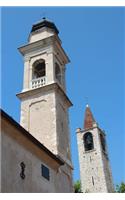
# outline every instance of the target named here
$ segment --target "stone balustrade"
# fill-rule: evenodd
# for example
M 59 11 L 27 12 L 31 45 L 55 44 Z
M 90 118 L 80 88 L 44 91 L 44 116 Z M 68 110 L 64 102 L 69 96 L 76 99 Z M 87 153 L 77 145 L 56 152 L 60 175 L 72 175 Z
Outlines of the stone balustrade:
M 33 79 L 31 82 L 31 88 L 33 89 L 41 87 L 45 85 L 46 85 L 46 77 L 44 76 L 45 77 L 36 78 L 38 79 Z

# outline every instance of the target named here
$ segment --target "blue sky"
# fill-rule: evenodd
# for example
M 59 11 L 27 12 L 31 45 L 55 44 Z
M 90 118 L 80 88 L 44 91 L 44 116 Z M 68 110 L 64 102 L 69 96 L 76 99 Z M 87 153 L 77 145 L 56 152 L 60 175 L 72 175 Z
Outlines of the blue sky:
M 59 35 L 62 41 L 63 46 L 71 61 L 71 63 L 67 65 L 66 75 L 67 87 L 67 92 L 69 97 L 73 103 L 73 107 L 71 108 L 69 113 L 72 151 L 72 157 L 74 168 L 74 180 L 79 179 L 79 170 L 77 149 L 76 136 L 75 131 L 77 127 L 83 127 L 83 123 L 85 107 L 86 102 L 84 97 L 88 97 L 88 101 L 94 116 L 102 129 L 104 129 L 107 135 L 107 140 L 111 167 L 115 184 L 125 181 L 125 159 L 124 155 L 125 151 L 125 142 L 124 111 L 124 60 L 124 25 L 125 21 L 124 15 L 125 9 L 122 7 L 10 7 L 2 8 L 2 88 L 2 108 L 17 121 L 19 122 L 20 112 L 20 103 L 16 96 L 22 89 L 23 83 L 23 58 L 16 49 L 26 43 L 33 23 L 34 23 L 42 19 L 44 13 L 50 19 L 54 22 L 60 31 Z

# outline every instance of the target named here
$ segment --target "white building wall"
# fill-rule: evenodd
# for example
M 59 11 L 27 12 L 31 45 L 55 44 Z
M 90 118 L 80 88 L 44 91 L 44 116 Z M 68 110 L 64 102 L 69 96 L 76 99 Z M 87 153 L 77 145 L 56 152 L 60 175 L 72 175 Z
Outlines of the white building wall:
M 27 148 L 22 145 L 21 144 L 18 140 L 14 139 L 7 134 L 6 135 L 5 129 L 2 135 L 2 192 L 8 192 L 6 193 L 13 192 L 15 193 L 20 192 L 22 193 L 27 192 L 57 192 L 59 188 L 56 188 L 55 181 L 56 174 L 57 172 L 51 167 L 32 152 Z M 45 164 L 44 165 L 49 167 L 50 171 L 50 181 L 46 180 L 41 174 L 41 164 Z M 23 180 L 20 176 L 21 168 L 19 163 L 24 162 L 26 167 L 24 173 L 26 177 Z M 16 132 L 12 129 L 15 133 L 16 135 Z M 29 146 L 29 144 L 26 145 Z
M 4 121 L 2 124 L 2 149 L 1 172 L 2 176 L 1 187 L 1 193 L 32 193 L 30 192 L 38 193 L 36 192 L 43 193 L 66 193 L 73 192 L 72 178 L 71 175 L 72 171 L 70 167 L 66 164 L 61 166 L 52 158 L 43 151 L 33 143 L 18 130 L 14 127 Z M 49 168 L 50 172 L 50 180 L 45 179 L 41 174 L 41 164 L 43 164 Z M 25 167 L 24 173 L 25 175 L 25 179 L 20 178 L 21 168 L 20 163 L 24 161 Z

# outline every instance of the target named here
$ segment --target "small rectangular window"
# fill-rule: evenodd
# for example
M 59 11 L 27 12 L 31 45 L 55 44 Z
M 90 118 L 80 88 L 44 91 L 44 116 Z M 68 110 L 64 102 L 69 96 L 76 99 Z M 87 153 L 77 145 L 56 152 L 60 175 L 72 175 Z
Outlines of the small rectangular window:
M 94 179 L 92 175 L 92 183 L 94 186 Z
M 50 174 L 49 170 L 45 165 L 41 164 L 41 175 L 48 180 L 50 180 Z

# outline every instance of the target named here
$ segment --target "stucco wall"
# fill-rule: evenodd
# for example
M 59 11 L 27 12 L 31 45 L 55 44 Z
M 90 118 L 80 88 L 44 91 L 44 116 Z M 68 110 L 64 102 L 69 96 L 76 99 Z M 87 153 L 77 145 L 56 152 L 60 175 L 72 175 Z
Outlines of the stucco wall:
M 66 164 L 62 166 L 44 151 L 42 150 L 35 144 L 26 137 L 16 128 L 7 121 L 2 119 L 2 141 L 1 145 L 2 149 L 1 172 L 2 176 L 1 188 L 1 192 L 8 193 L 18 193 L 16 192 L 22 193 L 27 192 L 25 193 L 37 192 L 44 193 L 42 192 L 51 193 L 55 192 L 57 193 L 61 192 L 62 193 L 66 193 L 73 192 L 72 177 L 72 172 L 71 167 Z M 50 181 L 46 180 L 41 174 L 41 164 L 43 164 L 49 168 L 50 172 Z M 25 162 L 25 169 L 24 173 L 25 175 L 25 179 L 20 178 L 21 169 L 21 165 L 20 167 L 21 162 Z
M 21 108 L 21 125 L 27 130 L 37 139 L 53 152 L 57 154 L 57 145 L 56 126 L 56 120 L 55 101 L 55 97 L 53 92 L 49 91 L 49 92 L 39 93 L 30 97 L 29 96 L 23 100 L 22 99 Z
M 2 166 L 2 192 L 58 192 L 58 188 L 56 188 L 57 185 L 55 181 L 56 181 L 56 174 L 58 174 L 58 169 L 57 165 L 54 160 L 43 152 L 23 136 L 13 127 L 4 121 L 2 125 Z M 46 180 L 45 178 L 41 176 L 41 164 L 43 164 L 49 168 L 50 170 L 50 181 Z M 21 162 L 24 162 L 26 166 L 25 169 L 25 174 L 26 176 L 24 180 L 20 177 L 21 168 L 20 165 Z
M 56 119 L 57 135 L 57 141 L 58 149 L 58 153 L 64 157 L 64 159 L 66 159 L 71 160 L 70 149 L 70 138 L 69 127 L 68 110 L 67 104 L 64 102 L 62 96 L 57 93 L 56 94 Z

